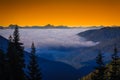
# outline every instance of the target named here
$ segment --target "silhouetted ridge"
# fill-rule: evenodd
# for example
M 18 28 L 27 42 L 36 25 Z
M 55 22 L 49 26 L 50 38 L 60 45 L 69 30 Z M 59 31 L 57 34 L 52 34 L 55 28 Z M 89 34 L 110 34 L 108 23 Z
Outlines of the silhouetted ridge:
M 92 30 L 90 30 L 77 34 L 80 36 L 84 37 L 88 40 L 97 41 L 104 41 L 110 39 L 116 38 L 120 38 L 120 27 L 106 27 L 104 28 Z

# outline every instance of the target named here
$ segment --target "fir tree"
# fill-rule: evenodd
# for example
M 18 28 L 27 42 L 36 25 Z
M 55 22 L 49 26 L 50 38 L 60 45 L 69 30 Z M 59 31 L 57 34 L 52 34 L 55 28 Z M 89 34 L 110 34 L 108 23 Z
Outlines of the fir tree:
M 110 73 L 111 75 L 110 76 L 110 80 L 120 80 L 120 74 L 119 76 L 120 68 L 119 70 L 120 65 L 119 67 L 119 63 L 118 59 L 119 61 L 118 51 L 115 45 L 113 56 L 112 54 L 112 63 L 111 64 L 112 68 Z
M 8 78 L 6 79 L 12 80 L 16 80 L 17 79 L 16 76 L 17 78 L 16 73 L 17 75 L 16 70 L 18 61 L 17 63 L 17 56 L 16 58 L 17 54 L 16 55 L 17 51 L 13 42 L 12 36 L 10 36 L 9 39 L 8 47 L 7 54 L 7 60 L 6 58 L 7 62 L 6 60 L 7 66 L 6 64 L 7 68 L 6 66 L 7 72 L 7 74 Z
M 28 71 L 29 69 L 28 76 L 28 80 L 41 80 L 41 75 L 38 63 L 37 62 L 37 58 L 35 53 L 36 53 L 35 47 L 33 42 L 31 48 L 32 49 L 30 55 L 30 62 L 28 66 Z
M 24 80 L 25 78 L 23 68 L 25 67 L 24 60 L 24 51 L 22 50 L 24 50 L 22 45 L 24 44 L 20 43 L 19 30 L 17 25 L 16 24 L 15 30 L 13 34 L 13 42 L 15 46 L 16 53 L 15 57 L 16 55 L 16 63 L 17 61 L 16 66 L 15 70 L 16 69 L 15 71 L 16 73 L 16 80 Z
M 91 80 L 105 80 L 105 71 L 106 69 L 103 61 L 103 57 L 101 53 L 101 51 L 96 58 L 96 62 L 98 66 L 96 67 L 94 72 L 91 78 L 93 79 Z
M 13 80 L 25 80 L 25 77 L 23 69 L 25 66 L 24 61 L 24 57 L 23 46 L 22 45 L 24 44 L 20 43 L 19 31 L 17 26 L 16 25 L 13 35 L 13 40 L 11 36 L 10 35 L 9 42 L 8 49 L 7 53 L 8 61 L 10 67 L 10 71 L 12 79 Z

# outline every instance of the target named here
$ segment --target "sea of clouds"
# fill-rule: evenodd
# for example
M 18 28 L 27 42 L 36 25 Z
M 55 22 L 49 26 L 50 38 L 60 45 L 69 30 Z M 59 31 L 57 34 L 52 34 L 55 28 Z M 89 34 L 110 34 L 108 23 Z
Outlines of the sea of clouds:
M 96 45 L 97 43 L 92 41 L 88 41 L 81 37 L 77 35 L 78 33 L 88 30 L 88 28 L 82 28 L 84 29 L 79 28 L 81 29 L 20 29 L 20 38 L 22 43 L 23 41 L 25 48 L 26 49 L 30 48 L 32 42 L 34 42 L 37 48 L 42 48 L 57 47 L 61 46 L 66 47 L 72 47 L 85 46 L 87 47 Z M 8 38 L 10 34 L 11 35 L 12 35 L 14 30 L 12 29 L 2 29 L 4 30 L 0 30 L 0 35 L 1 35 L 6 38 Z

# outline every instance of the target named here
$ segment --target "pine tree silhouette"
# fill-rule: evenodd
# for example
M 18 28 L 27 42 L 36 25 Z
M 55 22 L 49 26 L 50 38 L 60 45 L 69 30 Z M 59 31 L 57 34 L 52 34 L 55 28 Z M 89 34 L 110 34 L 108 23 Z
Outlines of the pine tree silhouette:
M 24 80 L 25 78 L 23 68 L 25 67 L 24 60 L 24 52 L 23 51 L 24 49 L 22 45 L 24 45 L 18 41 L 20 41 L 19 32 L 18 26 L 16 24 L 15 30 L 13 34 L 13 42 L 15 46 L 16 52 L 16 63 L 17 61 L 16 65 L 16 69 L 15 67 L 16 71 L 15 69 L 16 73 L 16 80 Z
M 91 80 L 106 80 L 105 77 L 105 72 L 106 68 L 103 61 L 103 57 L 100 51 L 98 55 L 96 58 L 96 62 L 98 66 L 96 67 L 94 73 L 91 78 L 93 79 Z
M 28 66 L 28 71 L 29 69 L 28 76 L 28 80 L 41 80 L 41 75 L 38 63 L 37 62 L 37 58 L 35 53 L 36 53 L 35 47 L 33 42 L 31 48 L 32 49 L 30 55 L 30 62 Z
M 120 68 L 119 63 L 118 59 L 119 61 L 118 51 L 116 47 L 116 46 L 115 44 L 114 51 L 114 52 L 112 56 L 112 64 L 111 62 L 112 69 L 110 73 L 111 75 L 110 76 L 110 80 L 120 80 L 120 74 L 119 76 L 120 69 L 118 68 Z
M 20 41 L 19 36 L 19 31 L 17 26 L 16 25 L 13 35 L 13 39 L 10 35 L 9 40 L 8 51 L 7 52 L 8 62 L 10 67 L 10 71 L 11 75 L 10 75 L 12 79 L 13 80 L 25 80 L 25 77 L 23 69 L 25 67 L 24 60 L 24 54 L 23 49 L 24 49 L 22 45 L 24 45 L 18 41 Z
M 15 46 L 13 42 L 12 36 L 10 36 L 9 39 L 8 47 L 7 54 L 7 62 L 8 66 L 7 64 L 8 68 L 7 66 L 8 71 L 7 74 L 9 77 L 10 75 L 9 80 L 15 80 L 16 78 L 16 73 L 17 75 L 16 70 L 17 63 L 18 63 L 16 59 L 17 57 L 16 58 L 17 49 L 16 51 Z

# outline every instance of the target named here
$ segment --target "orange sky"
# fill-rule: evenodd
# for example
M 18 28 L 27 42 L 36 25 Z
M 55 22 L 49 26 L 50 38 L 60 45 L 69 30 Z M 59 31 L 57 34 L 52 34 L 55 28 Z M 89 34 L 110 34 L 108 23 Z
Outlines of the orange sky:
M 91 26 L 96 25 L 94 26 L 102 25 L 106 25 L 104 26 L 111 25 L 120 25 L 120 0 L 0 0 L 0 25 L 3 26 L 7 26 L 10 24 L 17 24 L 21 26 L 23 26 L 30 25 L 28 26 L 37 25 L 44 25 L 48 24 L 59 25 L 76 26 Z

